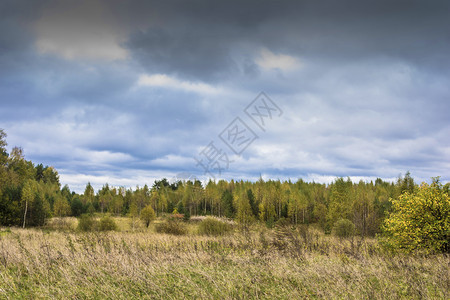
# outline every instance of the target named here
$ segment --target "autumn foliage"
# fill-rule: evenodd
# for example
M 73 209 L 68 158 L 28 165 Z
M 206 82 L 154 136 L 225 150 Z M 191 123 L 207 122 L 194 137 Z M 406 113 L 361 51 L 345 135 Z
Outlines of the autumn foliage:
M 450 226 L 449 214 L 450 210 L 450 196 L 444 189 L 438 178 L 430 185 L 423 183 L 417 190 L 412 193 L 407 192 L 401 195 L 396 199 L 392 199 L 393 210 L 384 223 L 384 230 L 387 236 L 385 241 L 387 245 L 410 252 L 416 250 L 422 250 L 428 252 L 449 252 Z

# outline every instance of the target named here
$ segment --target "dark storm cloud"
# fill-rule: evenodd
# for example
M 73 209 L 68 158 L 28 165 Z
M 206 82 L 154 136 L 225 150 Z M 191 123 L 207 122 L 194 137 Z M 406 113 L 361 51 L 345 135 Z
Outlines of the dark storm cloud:
M 132 35 L 126 45 L 136 58 L 151 71 L 177 74 L 181 76 L 209 80 L 224 78 L 245 73 L 246 65 L 239 60 L 247 54 L 252 55 L 262 47 L 296 56 L 325 59 L 334 63 L 338 60 L 347 61 L 361 60 L 386 56 L 403 60 L 410 63 L 447 72 L 444 66 L 449 67 L 448 51 L 450 50 L 449 19 L 450 4 L 444 1 L 248 1 L 206 2 L 202 1 L 184 2 L 155 6 L 148 18 L 140 16 L 141 28 Z M 132 12 L 136 11 L 140 6 L 129 5 Z

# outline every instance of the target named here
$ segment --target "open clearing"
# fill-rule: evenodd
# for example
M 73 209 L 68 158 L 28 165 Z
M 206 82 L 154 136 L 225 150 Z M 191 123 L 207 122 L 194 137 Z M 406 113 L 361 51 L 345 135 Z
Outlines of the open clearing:
M 426 256 L 394 255 L 383 252 L 374 239 L 341 240 L 312 229 L 286 227 L 271 229 L 256 227 L 246 234 L 236 230 L 229 234 L 217 237 L 196 234 L 196 224 L 190 222 L 188 235 L 177 236 L 155 233 L 152 225 L 149 229 L 140 227 L 133 231 L 105 232 L 80 233 L 72 230 L 3 229 L 0 235 L 0 298 L 10 299 L 27 298 L 70 298 L 74 299 L 97 298 L 129 299 L 148 298 L 180 299 L 184 298 L 225 299 L 259 298 L 272 299 L 326 298 L 384 299 L 402 298 L 427 299 L 449 299 L 449 258 L 445 255 Z M 120 218 L 116 223 L 129 226 L 125 218 Z

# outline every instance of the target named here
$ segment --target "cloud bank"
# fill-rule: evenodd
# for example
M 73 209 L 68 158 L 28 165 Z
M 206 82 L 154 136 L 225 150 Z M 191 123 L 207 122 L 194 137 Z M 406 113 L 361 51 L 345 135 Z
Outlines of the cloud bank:
M 450 124 L 448 116 L 450 109 L 450 45 L 448 12 L 450 5 L 447 1 L 320 1 L 232 1 L 222 2 L 200 1 L 32 1 L 7 1 L 0 3 L 0 125 L 8 134 L 8 144 L 22 146 L 28 159 L 57 167 L 63 183 L 80 192 L 89 180 L 98 188 L 105 183 L 128 186 L 141 185 L 163 177 L 170 178 L 181 172 L 193 173 L 199 178 L 205 175 L 194 159 L 212 140 L 235 161 L 219 177 L 251 180 L 259 178 L 303 179 L 328 182 L 338 176 L 369 180 L 378 177 L 392 179 L 409 170 L 419 182 L 440 175 L 444 181 L 450 181 Z M 259 136 L 240 156 L 234 156 L 218 136 L 235 117 L 241 117 Z M 283 116 L 269 121 L 265 133 L 247 118 L 243 110 L 261 91 L 265 91 L 283 111 Z

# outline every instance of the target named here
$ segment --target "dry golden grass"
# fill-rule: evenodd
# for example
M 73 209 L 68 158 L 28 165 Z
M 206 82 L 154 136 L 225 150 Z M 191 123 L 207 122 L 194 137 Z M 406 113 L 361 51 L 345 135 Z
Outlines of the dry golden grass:
M 229 235 L 218 237 L 201 236 L 194 234 L 196 225 L 191 225 L 190 234 L 183 236 L 174 236 L 154 233 L 153 229 L 141 227 L 132 231 L 129 219 L 118 220 L 121 232 L 81 233 L 74 231 L 44 231 L 36 229 L 13 229 L 0 233 L 0 298 L 10 299 L 37 298 L 70 298 L 74 299 L 99 298 L 127 299 L 154 298 L 175 299 L 190 298 L 213 299 L 257 298 L 270 299 L 291 299 L 314 298 L 339 299 L 343 298 L 360 299 L 449 299 L 449 259 L 445 254 L 427 257 L 391 255 L 382 252 L 375 240 L 340 240 L 313 230 L 298 229 L 293 231 L 289 229 L 269 230 L 260 227 L 246 234 L 235 232 Z

